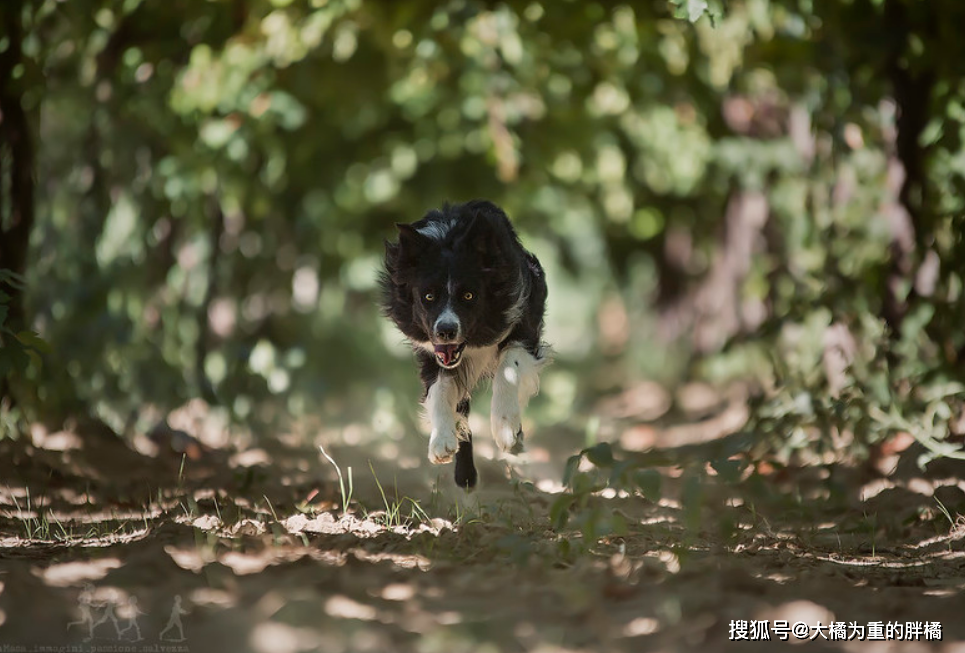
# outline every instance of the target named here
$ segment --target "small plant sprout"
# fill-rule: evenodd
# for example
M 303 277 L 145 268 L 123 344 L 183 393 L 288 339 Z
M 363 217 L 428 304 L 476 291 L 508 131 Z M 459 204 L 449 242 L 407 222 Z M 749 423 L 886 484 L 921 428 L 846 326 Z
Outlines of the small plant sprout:
M 382 521 L 385 527 L 404 526 L 413 520 L 431 524 L 431 519 L 417 501 L 407 496 L 400 499 L 396 487 L 394 500 L 389 500 L 370 460 L 369 467 L 381 495 L 385 511 Z M 407 500 L 411 506 L 408 516 L 403 515 L 402 510 Z
M 335 468 L 339 481 L 340 492 L 342 500 L 342 512 L 343 516 L 347 514 L 348 508 L 351 501 L 354 488 L 353 481 L 352 470 L 351 466 L 347 467 L 348 487 L 346 493 L 346 485 L 344 481 L 342 473 L 339 466 L 333 458 L 327 453 L 322 445 L 318 445 L 322 454 L 332 465 Z

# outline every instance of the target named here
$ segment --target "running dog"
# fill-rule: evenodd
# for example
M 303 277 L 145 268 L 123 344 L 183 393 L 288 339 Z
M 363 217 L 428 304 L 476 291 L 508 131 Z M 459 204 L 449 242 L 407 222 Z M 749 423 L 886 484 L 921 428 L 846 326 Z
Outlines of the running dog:
M 514 454 L 522 450 L 521 411 L 539 388 L 539 372 L 549 362 L 548 347 L 541 341 L 547 291 L 543 269 L 535 256 L 523 248 L 516 233 L 504 212 L 490 201 L 476 200 L 462 204 L 446 205 L 411 224 L 398 224 L 399 242 L 387 242 L 382 276 L 383 310 L 414 347 L 424 386 L 423 403 L 430 427 L 428 459 L 437 465 L 455 459 L 455 484 L 467 489 L 475 486 L 477 478 L 468 423 L 471 394 L 481 379 L 492 378 L 491 427 L 498 448 Z

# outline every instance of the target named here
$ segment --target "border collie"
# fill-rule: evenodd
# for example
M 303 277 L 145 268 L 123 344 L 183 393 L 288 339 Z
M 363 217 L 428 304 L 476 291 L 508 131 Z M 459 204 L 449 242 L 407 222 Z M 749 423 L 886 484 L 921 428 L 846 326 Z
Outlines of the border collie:
M 455 484 L 472 489 L 477 479 L 468 420 L 471 394 L 481 379 L 492 378 L 491 428 L 497 446 L 505 452 L 516 453 L 522 450 L 521 410 L 539 389 L 539 371 L 548 361 L 548 348 L 541 340 L 547 290 L 543 269 L 535 256 L 524 249 L 504 212 L 490 201 L 476 200 L 431 211 L 423 218 L 411 224 L 398 224 L 399 243 L 386 242 L 384 269 L 381 279 L 384 312 L 413 345 L 419 363 L 424 387 L 423 403 L 431 430 L 427 458 L 436 465 L 455 459 Z

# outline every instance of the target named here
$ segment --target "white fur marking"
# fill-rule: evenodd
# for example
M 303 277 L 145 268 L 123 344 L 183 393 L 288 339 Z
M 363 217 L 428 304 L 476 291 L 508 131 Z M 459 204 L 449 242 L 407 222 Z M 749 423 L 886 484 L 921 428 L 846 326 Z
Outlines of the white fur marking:
M 519 322 L 522 316 L 526 302 L 529 296 L 529 287 L 521 277 L 513 290 L 515 295 L 514 302 L 506 312 L 505 317 L 508 324 L 513 325 Z
M 517 370 L 515 367 L 507 367 L 503 369 L 503 374 L 507 382 L 512 385 L 518 385 L 519 380 Z
M 491 408 L 491 427 L 496 444 L 504 451 L 511 451 L 520 445 L 517 435 L 521 430 L 521 412 L 532 396 L 539 392 L 539 372 L 549 359 L 537 359 L 517 343 L 506 347 L 499 359 L 493 381 L 493 398 Z
M 448 375 L 440 374 L 435 382 L 429 388 L 425 402 L 425 406 L 431 429 L 428 452 L 429 461 L 435 464 L 448 462 L 456 451 L 458 447 L 457 436 L 457 414 L 455 410 L 458 398 L 458 388 L 452 377 Z
M 443 241 L 447 236 L 453 225 L 453 221 L 432 221 L 417 230 L 420 234 L 439 241 Z
M 457 381 L 465 396 L 469 396 L 481 378 L 491 375 L 497 361 L 497 345 L 493 345 L 486 347 L 467 347 L 464 351 L 461 364 L 454 371 Z

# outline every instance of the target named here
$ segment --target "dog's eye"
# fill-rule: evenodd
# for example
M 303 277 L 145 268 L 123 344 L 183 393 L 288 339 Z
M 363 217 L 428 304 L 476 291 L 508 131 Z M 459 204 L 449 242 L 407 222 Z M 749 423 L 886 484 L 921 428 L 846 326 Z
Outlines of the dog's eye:
M 471 301 L 474 297 L 473 293 L 468 291 L 463 294 L 463 299 L 466 301 Z
M 426 293 L 424 296 L 425 301 L 430 302 L 431 302 L 435 300 L 435 296 L 434 294 L 430 292 L 431 293 Z

